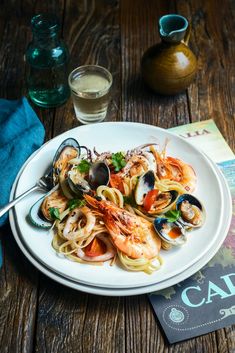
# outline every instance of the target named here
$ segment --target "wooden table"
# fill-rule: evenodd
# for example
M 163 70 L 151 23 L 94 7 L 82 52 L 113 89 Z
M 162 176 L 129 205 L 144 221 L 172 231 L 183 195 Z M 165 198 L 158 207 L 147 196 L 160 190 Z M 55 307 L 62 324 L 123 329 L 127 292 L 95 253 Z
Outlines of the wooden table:
M 147 123 L 166 128 L 209 118 L 213 118 L 231 147 L 235 150 L 234 98 L 235 94 L 235 2 L 231 0 L 181 0 L 177 1 L 153 0 L 54 0 L 48 1 L 10 0 L 6 1 L 2 0 L 0 10 L 0 96 L 10 99 L 21 97 L 25 92 L 25 68 L 24 53 L 32 35 L 29 26 L 30 19 L 35 13 L 51 11 L 56 12 L 62 23 L 63 36 L 69 47 L 71 55 L 71 68 L 84 64 L 97 63 L 108 68 L 112 72 L 114 80 L 110 110 L 106 121 L 130 121 Z M 18 353 L 41 352 L 60 353 L 75 352 L 111 353 L 204 352 L 210 353 L 223 352 L 235 352 L 235 325 L 179 344 L 169 346 L 155 318 L 146 295 L 131 297 L 105 297 L 90 295 L 64 287 L 49 279 L 37 271 L 22 254 L 18 248 L 8 225 L 1 229 L 1 240 L 3 244 L 4 262 L 0 275 L 0 352 Z M 193 27 L 190 44 L 199 61 L 199 70 L 194 82 L 186 92 L 174 97 L 161 97 L 150 92 L 143 84 L 140 77 L 140 60 L 144 51 L 159 40 L 157 25 L 158 17 L 167 13 L 180 13 L 188 18 Z M 66 104 L 57 109 L 44 110 L 34 107 L 45 127 L 47 140 L 79 124 L 75 119 L 71 98 Z

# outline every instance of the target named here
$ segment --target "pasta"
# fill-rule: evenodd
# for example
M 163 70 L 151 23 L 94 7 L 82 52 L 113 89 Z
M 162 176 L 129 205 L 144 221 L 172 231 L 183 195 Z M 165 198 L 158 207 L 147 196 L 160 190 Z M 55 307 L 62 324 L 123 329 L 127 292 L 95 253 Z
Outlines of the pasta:
M 196 185 L 196 174 L 191 166 L 179 159 L 167 156 L 165 149 L 159 152 L 153 145 L 143 145 L 125 153 L 121 152 L 112 153 L 106 152 L 99 154 L 96 150 L 94 156 L 88 148 L 84 146 L 85 153 L 81 154 L 81 149 L 68 145 L 64 141 L 62 149 L 57 157 L 54 167 L 55 172 L 54 179 L 59 186 L 57 191 L 50 194 L 46 197 L 41 206 L 41 213 L 54 224 L 51 230 L 53 234 L 52 246 L 56 252 L 76 262 L 87 264 L 99 265 L 108 260 L 111 265 L 118 264 L 124 269 L 130 271 L 143 271 L 148 274 L 160 269 L 163 263 L 160 249 L 168 251 L 175 245 L 182 245 L 185 240 L 187 231 L 201 226 L 205 217 L 204 209 L 200 202 L 191 194 Z

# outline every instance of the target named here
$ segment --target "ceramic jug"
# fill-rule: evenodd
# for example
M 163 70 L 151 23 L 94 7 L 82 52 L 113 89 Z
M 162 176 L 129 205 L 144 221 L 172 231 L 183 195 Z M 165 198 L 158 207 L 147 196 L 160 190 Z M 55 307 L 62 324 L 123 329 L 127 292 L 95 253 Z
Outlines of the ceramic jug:
M 190 85 L 194 78 L 197 70 L 197 60 L 195 56 L 188 46 L 188 43 L 190 35 L 190 29 L 188 21 L 185 17 L 175 14 L 169 14 L 159 18 L 159 33 L 162 41 L 150 48 L 144 53 L 141 64 L 142 74 L 146 84 L 156 92 L 162 94 L 169 95 L 176 94 L 186 89 Z

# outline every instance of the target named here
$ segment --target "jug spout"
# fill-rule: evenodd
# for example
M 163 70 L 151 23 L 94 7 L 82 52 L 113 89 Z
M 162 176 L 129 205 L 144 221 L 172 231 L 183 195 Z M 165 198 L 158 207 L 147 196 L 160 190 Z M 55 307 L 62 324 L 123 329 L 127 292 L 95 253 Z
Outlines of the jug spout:
M 163 41 L 173 43 L 178 43 L 183 40 L 184 40 L 186 35 L 189 24 L 187 19 L 184 17 L 180 15 L 174 14 L 163 15 L 159 20 L 159 33 Z

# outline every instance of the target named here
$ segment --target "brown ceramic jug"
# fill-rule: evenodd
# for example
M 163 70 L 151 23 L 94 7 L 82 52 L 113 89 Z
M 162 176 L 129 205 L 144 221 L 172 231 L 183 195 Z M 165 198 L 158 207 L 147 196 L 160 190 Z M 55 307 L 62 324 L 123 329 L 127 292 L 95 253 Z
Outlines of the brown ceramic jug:
M 182 16 L 173 14 L 169 14 L 161 17 L 159 20 L 159 31 L 162 41 L 158 44 L 151 47 L 144 53 L 141 64 L 142 74 L 144 79 L 148 86 L 158 93 L 168 95 L 176 94 L 186 89 L 190 85 L 194 78 L 197 70 L 197 60 L 193 52 L 189 49 L 188 44 L 190 33 L 190 28 L 187 19 Z

